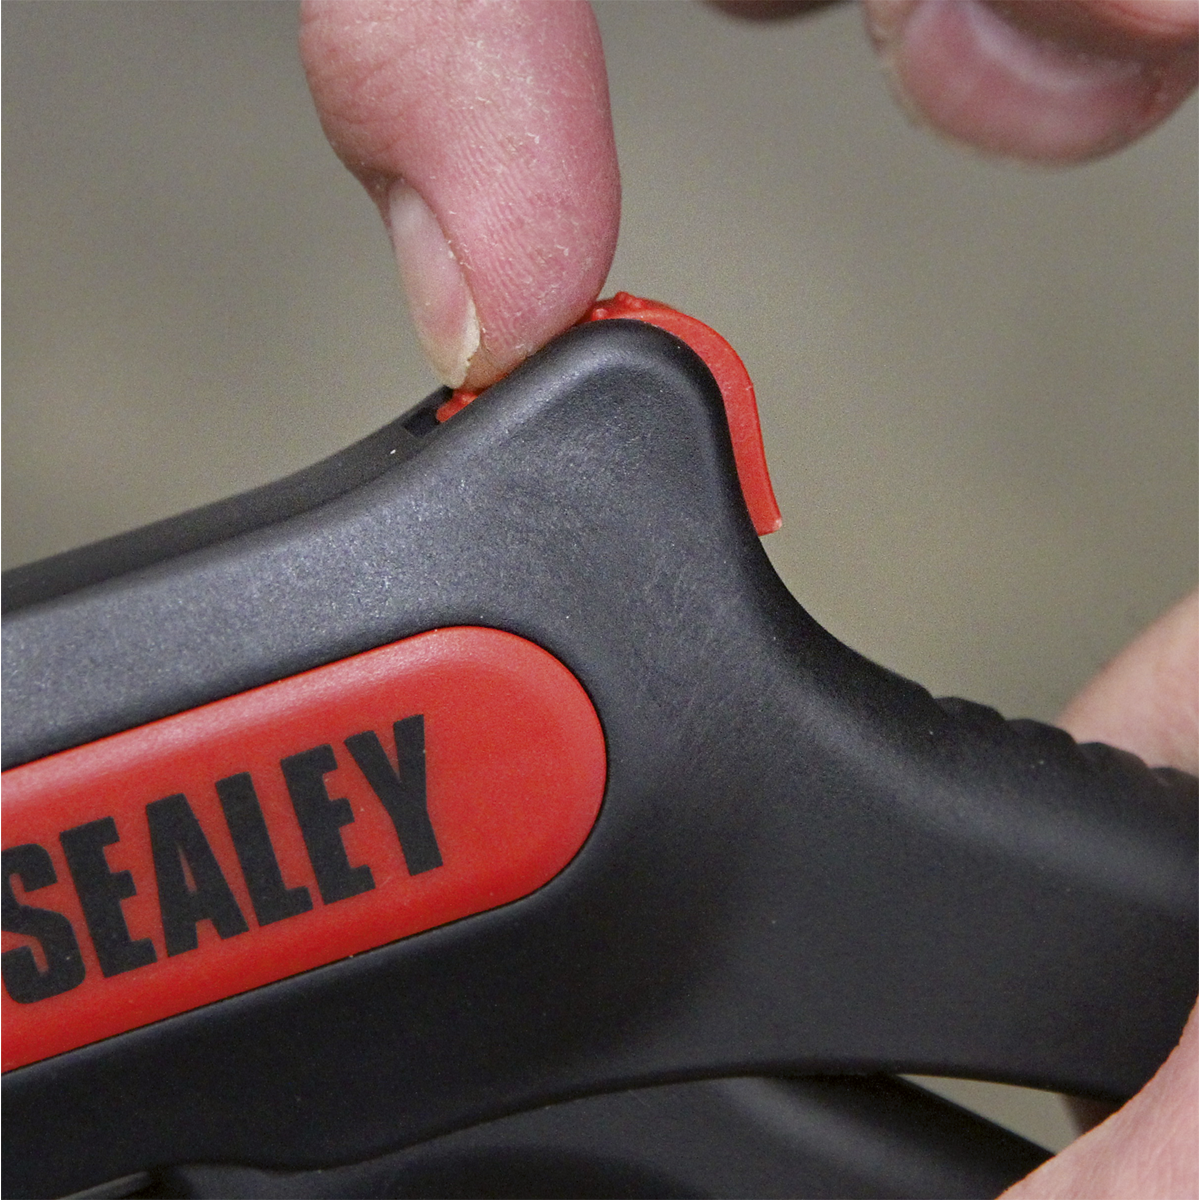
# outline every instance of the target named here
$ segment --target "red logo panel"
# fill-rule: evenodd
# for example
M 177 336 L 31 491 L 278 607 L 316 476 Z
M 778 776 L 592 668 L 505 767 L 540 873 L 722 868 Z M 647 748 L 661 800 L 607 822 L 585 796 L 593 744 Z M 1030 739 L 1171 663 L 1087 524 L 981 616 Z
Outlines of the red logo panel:
M 4 1070 L 21 1066 L 518 899 L 549 881 L 575 856 L 598 816 L 606 778 L 606 755 L 599 720 L 582 687 L 560 662 L 525 639 L 495 630 L 463 627 L 435 630 L 11 770 L 4 774 Z

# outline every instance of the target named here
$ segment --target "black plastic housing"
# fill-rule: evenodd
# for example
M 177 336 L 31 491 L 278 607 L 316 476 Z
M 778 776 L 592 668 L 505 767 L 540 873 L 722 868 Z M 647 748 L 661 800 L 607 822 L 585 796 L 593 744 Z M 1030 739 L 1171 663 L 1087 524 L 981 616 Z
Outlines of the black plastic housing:
M 173 1164 L 224 1163 L 286 1171 L 361 1161 L 557 1100 L 717 1076 L 911 1072 L 985 1078 L 1118 1099 L 1134 1092 L 1176 1043 L 1196 992 L 1196 780 L 963 701 L 942 701 L 847 649 L 803 612 L 770 567 L 741 502 L 719 391 L 698 357 L 667 333 L 635 322 L 607 321 L 571 331 L 444 426 L 432 420 L 440 393 L 366 442 L 283 484 L 16 572 L 4 632 L 6 768 L 434 627 L 468 624 L 508 630 L 544 646 L 578 677 L 598 710 L 610 772 L 599 822 L 577 857 L 555 880 L 524 900 L 5 1075 L 7 1195 L 54 1195 Z

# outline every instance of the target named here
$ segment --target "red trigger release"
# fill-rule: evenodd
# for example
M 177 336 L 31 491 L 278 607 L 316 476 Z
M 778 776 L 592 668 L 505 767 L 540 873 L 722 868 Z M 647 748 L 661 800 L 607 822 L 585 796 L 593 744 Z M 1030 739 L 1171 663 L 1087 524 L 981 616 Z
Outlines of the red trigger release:
M 747 508 L 756 532 L 761 536 L 779 530 L 782 520 L 768 473 L 753 385 L 745 368 L 735 351 L 721 335 L 697 319 L 663 304 L 620 292 L 611 299 L 598 301 L 578 323 L 607 319 L 633 319 L 655 325 L 679 338 L 698 354 L 714 377 L 723 398 L 739 481 Z M 439 421 L 446 421 L 477 397 L 478 392 L 460 389 L 439 407 L 436 414 Z

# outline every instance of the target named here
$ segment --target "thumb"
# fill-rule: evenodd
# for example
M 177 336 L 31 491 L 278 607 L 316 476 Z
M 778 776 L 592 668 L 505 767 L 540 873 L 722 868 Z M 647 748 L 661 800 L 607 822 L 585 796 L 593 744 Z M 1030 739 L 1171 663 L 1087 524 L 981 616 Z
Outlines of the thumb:
M 613 258 L 619 214 L 619 185 L 600 35 L 588 5 L 560 0 L 497 0 L 484 4 L 448 4 L 441 0 L 307 0 L 302 8 L 301 53 L 323 128 L 337 153 L 371 193 L 389 228 L 402 281 L 422 345 L 442 381 L 453 386 L 485 387 L 582 315 L 598 294 Z

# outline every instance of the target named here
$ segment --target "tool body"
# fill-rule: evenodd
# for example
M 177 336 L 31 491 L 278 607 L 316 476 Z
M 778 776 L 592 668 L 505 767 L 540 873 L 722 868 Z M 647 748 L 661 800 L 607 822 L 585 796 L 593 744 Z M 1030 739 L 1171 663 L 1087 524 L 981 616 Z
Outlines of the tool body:
M 258 1178 L 419 1151 L 563 1101 L 593 1105 L 629 1089 L 724 1087 L 737 1078 L 918 1072 L 998 1080 L 1116 1099 L 1133 1094 L 1171 1051 L 1196 993 L 1196 780 L 964 701 L 941 700 L 846 648 L 805 614 L 772 570 L 745 509 L 720 391 L 703 360 L 670 332 L 619 318 L 573 329 L 444 424 L 442 391 L 351 450 L 280 484 L 10 575 L 4 639 L 7 780 L 149 729 L 162 741 L 200 713 L 258 694 L 439 630 L 495 631 L 547 655 L 580 687 L 603 739 L 594 812 L 549 878 L 413 934 L 359 946 L 235 994 L 231 990 L 20 1066 L 5 1076 L 7 1186 L 11 1195 L 53 1195 L 183 1164 L 229 1164 Z M 210 788 L 179 789 L 208 839 L 242 926 L 200 877 L 185 808 L 162 791 L 127 801 L 183 855 L 181 943 L 168 945 L 165 859 L 127 865 L 138 898 L 121 897 L 128 944 L 146 942 L 156 959 L 108 974 L 96 970 L 82 919 L 71 921 L 86 964 L 78 995 L 188 964 L 364 907 L 383 892 L 383 844 L 398 865 L 411 846 L 380 817 L 378 849 L 355 851 L 351 826 L 368 818 L 349 788 L 353 737 L 374 736 L 393 778 L 404 784 L 408 710 L 271 750 L 273 765 L 326 748 L 327 789 L 305 810 L 294 764 L 285 788 L 311 860 L 285 860 L 279 886 L 310 906 L 266 923 L 254 916 L 252 872 L 221 847 L 217 783 L 238 776 L 234 759 L 214 764 Z M 40 841 L 57 874 L 53 886 L 6 868 L 6 901 L 29 908 L 80 883 L 67 848 L 85 841 L 109 891 L 135 835 L 120 816 L 111 842 L 96 818 L 81 835 L 56 826 Z M 326 898 L 304 812 L 339 828 L 346 872 L 370 866 L 375 891 Z M 436 801 L 435 719 L 426 713 L 428 815 L 443 861 L 416 871 L 395 865 L 396 887 L 415 889 L 455 868 Z M 789 1194 L 853 1194 L 842 1176 Z M 73 987 L 19 1007 L 69 1005 Z M 716 1103 L 711 1093 L 681 1092 L 683 1106 Z

